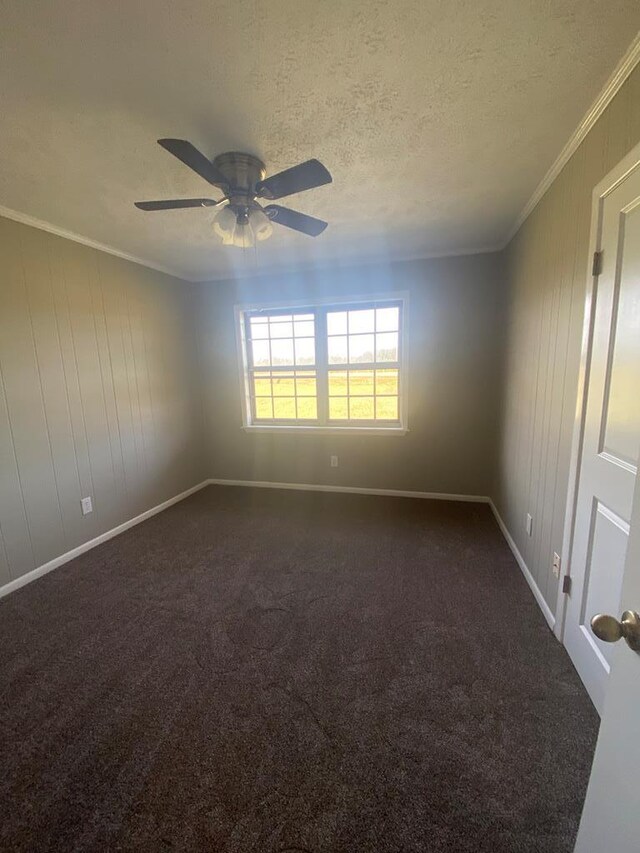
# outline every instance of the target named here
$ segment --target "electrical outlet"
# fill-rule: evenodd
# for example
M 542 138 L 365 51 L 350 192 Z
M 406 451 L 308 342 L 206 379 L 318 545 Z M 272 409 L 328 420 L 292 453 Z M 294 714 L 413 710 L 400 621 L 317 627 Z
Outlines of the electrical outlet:
M 552 569 L 553 573 L 556 578 L 560 578 L 561 566 L 561 560 L 560 555 L 556 552 L 553 553 Z
M 330 458 L 330 465 L 333 469 L 338 467 L 338 456 L 336 455 L 331 455 Z
M 532 534 L 532 531 L 533 519 L 531 514 L 527 513 L 526 520 L 526 531 L 529 536 L 533 535 Z
M 92 507 L 92 497 L 86 497 L 81 500 L 82 515 L 86 515 L 92 512 L 93 508 Z

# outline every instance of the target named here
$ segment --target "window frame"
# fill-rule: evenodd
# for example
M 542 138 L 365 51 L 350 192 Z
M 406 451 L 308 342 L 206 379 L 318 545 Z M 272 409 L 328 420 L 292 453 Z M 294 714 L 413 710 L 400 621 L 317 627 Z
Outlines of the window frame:
M 242 429 L 251 432 L 367 435 L 372 434 L 403 435 L 408 432 L 408 353 L 407 330 L 409 296 L 407 292 L 397 291 L 363 296 L 341 296 L 310 300 L 267 301 L 257 304 L 238 304 L 234 306 L 237 351 L 240 370 Z M 393 362 L 355 362 L 330 365 L 328 361 L 328 339 L 326 322 L 327 314 L 333 310 L 346 311 L 393 306 L 399 307 L 398 360 Z M 398 369 L 398 420 L 330 420 L 328 411 L 329 397 L 328 378 L 331 371 L 386 369 Z M 314 314 L 315 365 L 284 365 L 256 367 L 251 363 L 249 325 L 251 316 L 299 313 Z M 253 371 L 293 373 L 313 371 L 316 377 L 317 419 L 258 419 L 255 415 L 251 381 Z

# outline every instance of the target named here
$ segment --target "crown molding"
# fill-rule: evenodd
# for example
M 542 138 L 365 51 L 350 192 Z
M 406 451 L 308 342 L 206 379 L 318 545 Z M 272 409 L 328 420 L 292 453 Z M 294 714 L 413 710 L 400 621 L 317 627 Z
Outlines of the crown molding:
M 319 263 L 310 262 L 296 266 L 280 266 L 266 267 L 257 271 L 253 268 L 241 269 L 216 275 L 215 273 L 194 277 L 176 269 L 169 268 L 148 260 L 122 251 L 116 248 L 91 239 L 48 222 L 0 205 L 0 216 L 52 234 L 88 247 L 169 275 L 189 283 L 198 283 L 223 281 L 281 274 L 293 274 L 315 270 L 326 270 L 335 269 L 336 265 L 347 268 L 378 264 L 384 261 L 396 263 L 497 252 L 504 248 L 503 244 L 460 249 L 434 253 L 418 253 L 395 257 L 354 258 L 347 260 L 334 259 Z
M 93 240 L 84 236 L 57 226 L 51 223 L 0 205 L 0 216 L 52 234 L 134 263 L 169 275 L 184 280 L 190 280 L 178 271 L 165 267 L 156 263 L 119 250 L 114 247 Z
M 503 244 L 502 248 L 506 247 L 535 208 L 574 153 L 594 126 L 640 61 L 640 31 L 634 39 L 576 129 L 516 219 Z
M 497 252 L 504 250 L 530 215 L 636 67 L 640 62 L 640 31 L 634 39 L 578 126 L 517 217 L 505 238 L 495 245 L 428 254 L 413 254 L 386 260 L 393 262 L 434 259 Z M 120 258 L 192 283 L 223 281 L 233 278 L 248 278 L 263 275 L 303 272 L 312 269 L 322 269 L 335 267 L 336 263 L 348 267 L 380 263 L 383 258 L 353 259 L 340 263 L 339 258 L 335 263 L 327 262 L 321 265 L 311 263 L 285 268 L 276 267 L 264 269 L 256 273 L 255 269 L 237 270 L 220 275 L 211 274 L 194 278 L 178 270 L 169 268 L 143 258 L 121 251 L 114 247 L 93 240 L 45 221 L 0 205 L 0 216 L 13 220 Z
M 326 272 L 341 270 L 356 269 L 369 266 L 378 266 L 384 263 L 388 264 L 407 263 L 423 260 L 433 260 L 466 256 L 496 253 L 503 250 L 506 244 L 502 241 L 496 244 L 431 253 L 410 253 L 405 255 L 364 257 L 347 259 L 338 257 L 320 262 L 309 262 L 293 266 L 279 266 L 265 267 L 261 269 L 248 268 L 219 275 L 211 274 L 196 278 L 185 279 L 193 283 L 213 283 L 282 275 L 294 275 L 311 271 Z

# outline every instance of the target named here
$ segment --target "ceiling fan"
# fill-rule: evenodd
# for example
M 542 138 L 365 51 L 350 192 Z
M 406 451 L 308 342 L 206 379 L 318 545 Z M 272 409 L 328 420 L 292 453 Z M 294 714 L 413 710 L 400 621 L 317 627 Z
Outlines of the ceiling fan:
M 203 207 L 221 207 L 213 222 L 214 231 L 226 245 L 233 245 L 245 248 L 271 236 L 273 222 L 314 237 L 322 233 L 329 223 L 277 204 L 261 205 L 257 199 L 274 200 L 333 182 L 330 173 L 318 160 L 312 159 L 267 178 L 265 164 L 255 156 L 240 152 L 228 152 L 219 155 L 211 162 L 188 141 L 176 139 L 159 139 L 158 143 L 210 184 L 222 190 L 225 196 L 219 200 L 200 198 L 136 202 L 135 206 L 144 211 L 151 211 Z

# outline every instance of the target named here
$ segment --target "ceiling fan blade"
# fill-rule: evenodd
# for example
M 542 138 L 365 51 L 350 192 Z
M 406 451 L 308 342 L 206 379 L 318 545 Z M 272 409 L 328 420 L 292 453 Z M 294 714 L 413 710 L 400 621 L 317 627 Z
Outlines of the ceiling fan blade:
M 223 188 L 227 187 L 228 183 L 223 174 L 199 151 L 189 142 L 185 140 L 163 138 L 158 140 L 158 144 L 168 151 L 212 185 Z
M 268 205 L 264 207 L 264 211 L 269 217 L 273 221 L 284 226 L 303 233 L 313 237 L 320 235 L 327 227 L 329 223 L 294 210 L 277 205 Z
M 316 159 L 312 159 L 258 182 L 256 188 L 257 195 L 269 199 L 279 199 L 283 197 L 327 184 L 332 182 L 332 177 L 326 168 Z
M 160 200 L 154 201 L 136 202 L 135 206 L 140 209 L 146 211 L 153 211 L 188 208 L 203 207 L 209 207 L 217 205 L 219 202 L 209 199 L 180 199 L 176 200 Z

